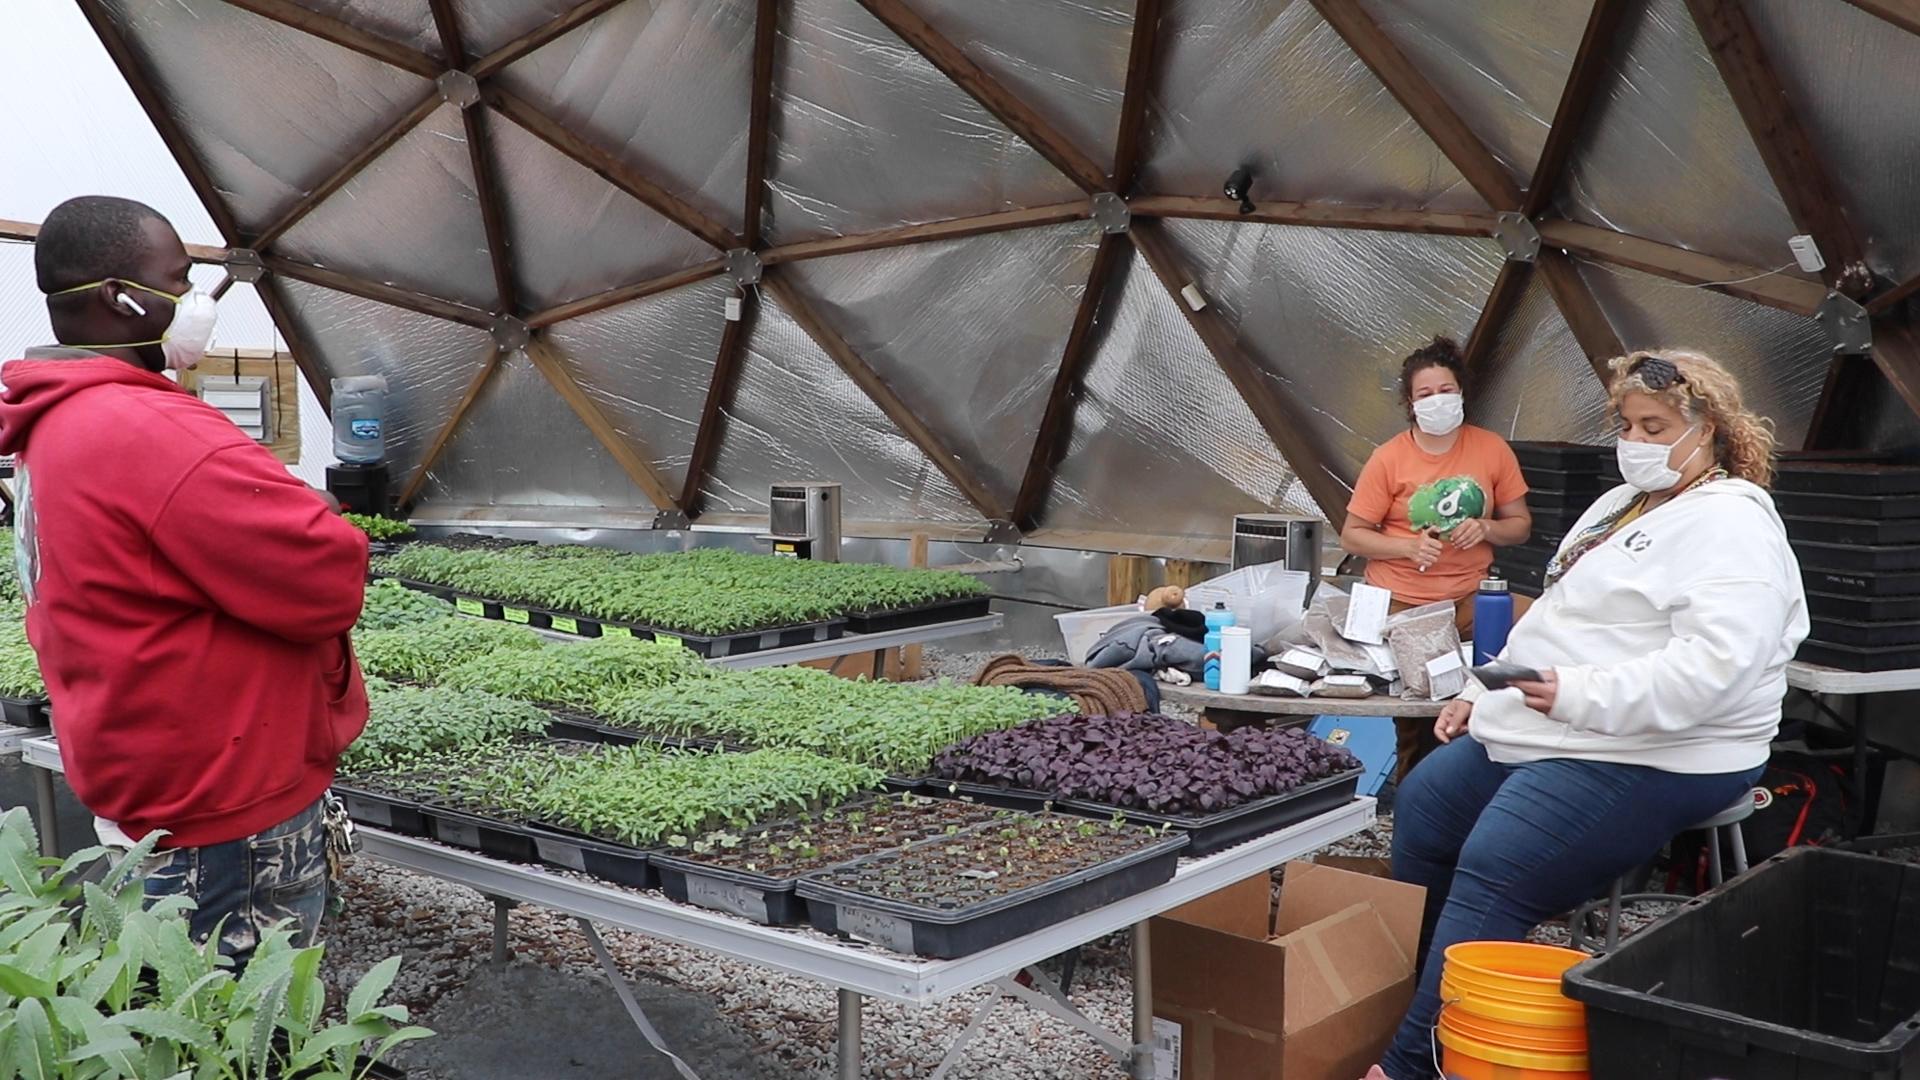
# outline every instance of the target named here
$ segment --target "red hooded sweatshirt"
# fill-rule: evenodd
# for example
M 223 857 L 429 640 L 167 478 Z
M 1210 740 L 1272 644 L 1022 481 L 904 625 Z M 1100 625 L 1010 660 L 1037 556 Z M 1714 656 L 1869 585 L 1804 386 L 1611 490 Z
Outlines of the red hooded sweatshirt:
M 85 806 L 136 839 L 157 828 L 170 831 L 163 847 L 199 847 L 243 838 L 284 822 L 312 804 L 330 784 L 338 755 L 365 725 L 368 701 L 348 635 L 363 605 L 368 539 L 224 416 L 162 376 L 107 357 L 61 348 L 35 352 L 0 369 L 0 453 L 16 454 L 16 561 L 28 605 L 27 630 L 47 683 L 68 781 Z

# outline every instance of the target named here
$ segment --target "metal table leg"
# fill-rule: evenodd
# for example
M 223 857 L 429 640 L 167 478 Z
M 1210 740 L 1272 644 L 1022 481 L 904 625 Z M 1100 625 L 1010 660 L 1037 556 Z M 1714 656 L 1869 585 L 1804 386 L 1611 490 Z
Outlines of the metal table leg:
M 59 849 L 57 807 L 53 773 L 47 769 L 36 767 L 32 769 L 39 817 L 38 827 L 42 856 L 58 857 Z
M 840 988 L 838 995 L 837 1080 L 858 1080 L 862 1075 L 862 1018 L 863 996 L 855 991 Z
M 500 897 L 492 897 L 494 906 L 492 949 L 491 961 L 495 967 L 506 966 L 512 959 L 509 930 L 509 912 L 516 902 Z
M 1132 927 L 1133 980 L 1134 990 L 1133 1045 L 1129 1076 L 1135 1080 L 1152 1080 L 1155 1075 L 1153 1024 L 1152 974 L 1149 941 L 1149 924 L 1143 920 Z
M 685 1061 L 671 1051 L 658 1031 L 646 1015 L 592 922 L 582 916 L 576 920 L 592 949 L 598 962 L 613 986 L 619 999 L 647 1043 L 657 1052 L 664 1056 L 683 1080 L 701 1080 Z

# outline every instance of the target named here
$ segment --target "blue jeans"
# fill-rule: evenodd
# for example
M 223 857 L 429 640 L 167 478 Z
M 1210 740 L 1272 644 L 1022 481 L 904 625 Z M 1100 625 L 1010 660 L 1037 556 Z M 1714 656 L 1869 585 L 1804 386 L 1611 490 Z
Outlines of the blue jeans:
M 1396 879 L 1427 888 L 1416 995 L 1382 1065 L 1391 1080 L 1432 1080 L 1435 1073 L 1432 1033 L 1441 1006 L 1438 991 L 1446 947 L 1467 940 L 1523 940 L 1537 924 L 1606 892 L 1612 880 L 1651 859 L 1673 836 L 1723 811 L 1758 780 L 1762 769 L 1714 775 L 1676 774 L 1645 767 L 1562 759 L 1511 766 L 1493 763 L 1479 742 L 1463 736 L 1435 751 L 1408 776 L 1398 796 L 1394 825 L 1393 870 Z
M 144 892 L 149 901 L 176 894 L 191 897 L 198 906 L 190 913 L 189 930 L 194 939 L 204 942 L 218 930 L 220 951 L 234 959 L 236 973 L 245 967 L 264 932 L 277 922 L 289 919 L 297 948 L 315 943 L 329 897 L 329 870 L 322 800 L 284 823 L 246 838 L 209 846 L 160 851 L 147 864 Z

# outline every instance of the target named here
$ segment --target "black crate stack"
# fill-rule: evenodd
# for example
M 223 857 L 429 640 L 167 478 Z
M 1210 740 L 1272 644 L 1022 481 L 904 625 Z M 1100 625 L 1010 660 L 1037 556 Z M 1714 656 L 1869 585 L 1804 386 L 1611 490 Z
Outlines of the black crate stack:
M 1920 667 L 1920 466 L 1840 459 L 1827 455 L 1786 455 L 1778 466 L 1774 498 L 1800 565 L 1812 626 L 1798 657 L 1804 661 L 1860 672 Z
M 1547 565 L 1574 524 L 1598 496 L 1620 482 L 1605 475 L 1615 465 L 1612 453 L 1605 447 L 1559 442 L 1518 442 L 1511 444 L 1530 490 L 1527 499 L 1533 518 L 1532 534 L 1525 545 L 1499 549 L 1495 565 L 1509 580 L 1512 592 L 1536 598 L 1542 590 Z

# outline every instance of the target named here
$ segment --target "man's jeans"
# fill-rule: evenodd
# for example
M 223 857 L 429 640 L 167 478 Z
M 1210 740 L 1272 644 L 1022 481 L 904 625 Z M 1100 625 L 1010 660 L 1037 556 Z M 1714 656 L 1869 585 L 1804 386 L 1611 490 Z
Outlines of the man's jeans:
M 190 931 L 195 940 L 207 940 L 218 928 L 220 951 L 234 959 L 237 971 L 245 967 L 264 932 L 277 922 L 290 919 L 296 947 L 305 947 L 316 942 L 330 892 L 323 799 L 286 822 L 249 837 L 210 846 L 161 851 L 148 861 L 144 895 L 150 900 L 173 895 L 187 895 L 198 904 L 190 916 Z

